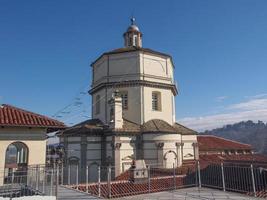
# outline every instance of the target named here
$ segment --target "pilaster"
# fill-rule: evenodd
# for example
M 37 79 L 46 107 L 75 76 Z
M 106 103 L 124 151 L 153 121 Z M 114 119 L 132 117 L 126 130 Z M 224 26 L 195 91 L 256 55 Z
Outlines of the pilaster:
M 158 164 L 159 164 L 163 167 L 164 158 L 163 151 L 164 143 L 162 142 L 159 142 L 155 143 L 155 144 L 157 148 L 157 156 Z

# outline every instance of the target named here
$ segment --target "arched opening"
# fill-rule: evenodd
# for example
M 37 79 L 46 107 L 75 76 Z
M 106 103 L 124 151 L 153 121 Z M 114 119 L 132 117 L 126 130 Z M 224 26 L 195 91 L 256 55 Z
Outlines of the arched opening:
M 167 152 L 164 157 L 165 163 L 165 167 L 168 168 L 172 168 L 174 167 L 172 166 L 177 167 L 177 156 L 175 152 L 170 150 L 170 151 Z
M 25 143 L 19 142 L 14 142 L 8 146 L 6 150 L 5 163 L 5 168 L 22 168 L 27 167 L 28 163 L 28 152 L 29 154 L 28 148 Z
M 68 171 L 68 184 L 77 184 L 78 181 L 79 183 L 80 178 L 80 174 L 79 170 L 80 172 L 79 163 L 79 158 L 78 158 L 74 156 L 73 156 L 68 159 L 69 166 Z
M 29 151 L 27 145 L 21 142 L 14 142 L 9 145 L 6 150 L 5 161 L 5 177 L 4 182 L 6 183 L 22 181 L 23 180 L 18 180 L 19 178 L 17 177 L 26 177 L 27 172 L 28 160 Z

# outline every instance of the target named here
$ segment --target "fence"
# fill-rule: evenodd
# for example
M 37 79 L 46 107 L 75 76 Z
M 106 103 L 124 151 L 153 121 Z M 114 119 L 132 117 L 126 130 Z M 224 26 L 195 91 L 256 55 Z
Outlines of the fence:
M 94 170 L 92 170 L 92 166 L 88 166 L 82 169 L 79 165 L 61 166 L 60 173 L 60 182 L 74 189 L 77 189 L 91 194 L 97 196 L 107 198 L 116 198 L 126 196 L 177 189 L 187 187 L 208 187 L 228 191 L 243 193 L 259 197 L 267 197 L 267 173 L 265 166 L 237 164 L 229 163 L 198 163 L 185 167 L 175 167 L 167 169 L 160 166 L 149 165 L 142 169 L 130 168 L 119 174 L 116 172 L 116 168 L 112 166 L 93 166 Z
M 138 169 L 134 168 L 130 168 L 121 173 L 118 174 L 115 167 L 111 166 L 93 166 L 94 170 L 93 171 L 92 166 L 87 166 L 86 168 L 82 168 L 78 165 L 69 165 L 67 166 L 61 166 L 63 174 L 60 175 L 61 182 L 71 187 L 72 188 L 87 192 L 96 196 L 107 198 L 112 198 L 132 195 L 155 192 L 178 189 L 184 187 L 190 187 L 198 185 L 198 178 L 195 172 L 197 167 L 195 164 L 190 168 L 179 168 L 175 167 L 167 169 L 156 165 L 149 165 L 144 168 Z
M 0 197 L 8 197 L 11 199 L 16 197 L 27 196 L 39 195 L 52 196 L 56 196 L 57 190 L 57 175 L 59 171 L 55 169 L 44 166 L 36 165 L 38 166 L 30 166 L 24 169 L 10 168 L 0 172 Z
M 202 167 L 201 172 L 201 185 L 207 187 L 221 189 L 225 191 L 231 191 L 236 192 L 243 193 L 257 197 L 267 197 L 267 165 L 261 165 L 243 164 L 237 163 L 239 164 L 229 163 L 211 163 L 207 164 L 203 164 L 207 167 Z
M 137 168 L 131 167 L 120 174 L 117 167 L 111 166 L 105 166 L 91 165 L 84 168 L 74 164 L 51 167 L 43 166 L 30 166 L 26 169 L 9 169 L 0 173 L 0 197 L 8 197 L 11 199 L 15 197 L 39 195 L 57 196 L 58 188 L 60 184 L 89 193 L 96 196 L 107 198 L 117 198 L 125 196 L 170 190 L 173 190 L 186 187 L 208 187 L 228 191 L 243 193 L 257 197 L 267 197 L 267 165 L 256 165 L 227 163 L 197 162 L 187 166 L 167 168 L 157 165 L 148 165 L 141 168 Z

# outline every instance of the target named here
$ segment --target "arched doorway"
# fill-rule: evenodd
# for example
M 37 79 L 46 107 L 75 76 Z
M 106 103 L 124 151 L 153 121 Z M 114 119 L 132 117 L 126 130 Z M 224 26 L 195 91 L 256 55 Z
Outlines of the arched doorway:
M 19 181 L 23 181 L 22 180 L 18 180 L 17 181 L 18 177 L 23 178 L 21 177 L 26 178 L 28 162 L 28 158 L 29 152 L 27 145 L 21 142 L 14 142 L 9 145 L 6 150 L 5 161 L 5 181 L 3 182 L 7 183 Z
M 27 167 L 28 163 L 28 155 L 29 153 L 28 148 L 25 143 L 19 142 L 14 142 L 8 146 L 6 150 L 5 163 L 5 168 L 18 168 L 18 169 Z
M 164 154 L 165 167 L 168 168 L 172 168 L 174 167 L 172 166 L 177 167 L 177 156 L 175 152 L 170 150 L 171 151 L 166 152 L 165 156 Z

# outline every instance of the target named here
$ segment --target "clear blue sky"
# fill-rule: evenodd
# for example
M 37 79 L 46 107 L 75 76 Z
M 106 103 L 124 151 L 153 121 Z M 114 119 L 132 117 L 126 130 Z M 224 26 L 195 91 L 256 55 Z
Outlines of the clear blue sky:
M 260 119 L 266 121 L 267 96 L 267 0 L 202 0 L 144 1 L 140 0 L 102 1 L 72 0 L 20 1 L 0 0 L 0 103 L 6 103 L 51 116 L 64 107 L 69 105 L 59 119 L 68 123 L 83 120 L 90 114 L 90 97 L 79 92 L 89 90 L 91 79 L 91 73 L 89 64 L 103 52 L 123 46 L 122 34 L 129 24 L 129 19 L 132 14 L 136 17 L 137 23 L 143 34 L 143 46 L 167 53 L 172 55 L 175 65 L 175 77 L 179 84 L 180 93 L 176 100 L 176 119 L 193 128 L 203 129 L 250 118 L 254 120 Z M 78 100 L 82 105 L 74 105 Z M 230 117 L 232 121 L 223 121 Z M 248 116 L 244 117 L 249 112 Z

